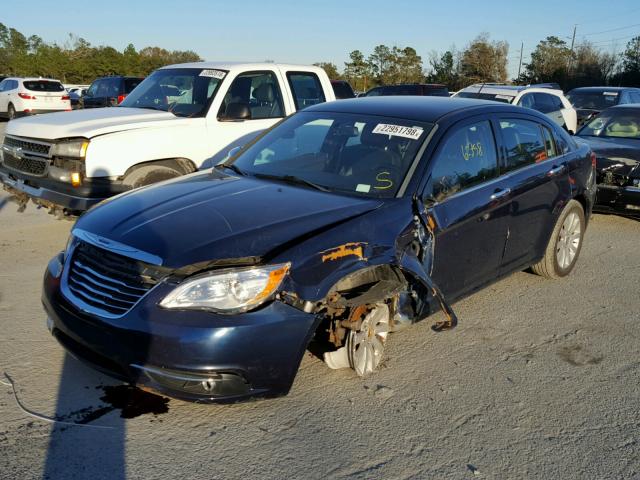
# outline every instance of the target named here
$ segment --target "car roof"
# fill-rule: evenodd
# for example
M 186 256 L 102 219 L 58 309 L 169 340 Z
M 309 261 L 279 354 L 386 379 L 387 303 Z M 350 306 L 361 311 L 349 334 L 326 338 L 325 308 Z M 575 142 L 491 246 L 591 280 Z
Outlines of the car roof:
M 562 90 L 554 89 L 546 87 L 536 86 L 499 85 L 489 84 L 474 84 L 459 91 L 462 92 L 466 92 L 496 94 L 515 96 L 524 91 L 544 93 L 550 93 L 557 95 L 563 95 Z
M 455 112 L 472 109 L 476 110 L 484 108 L 491 111 L 522 112 L 524 108 L 492 101 L 474 99 L 424 96 L 377 96 L 343 100 L 323 103 L 308 107 L 303 111 L 308 112 L 328 112 L 361 114 L 386 116 L 433 123 L 446 115 Z
M 607 91 L 616 92 L 620 92 L 626 90 L 633 90 L 635 91 L 640 90 L 639 88 L 631 87 L 624 87 L 602 86 L 593 86 L 589 87 L 579 87 L 572 89 L 569 93 L 573 92 L 578 93 L 582 92 L 585 93 L 595 93 Z
M 265 62 L 193 62 L 189 63 L 175 64 L 161 67 L 160 69 L 179 68 L 191 68 L 227 70 L 233 72 L 238 70 L 245 71 L 270 69 L 274 68 L 292 70 L 317 71 L 315 72 L 324 71 L 321 67 L 306 65 L 288 64 Z
M 7 77 L 6 79 L 23 81 L 48 81 L 57 82 L 61 83 L 60 80 L 52 78 L 42 77 Z

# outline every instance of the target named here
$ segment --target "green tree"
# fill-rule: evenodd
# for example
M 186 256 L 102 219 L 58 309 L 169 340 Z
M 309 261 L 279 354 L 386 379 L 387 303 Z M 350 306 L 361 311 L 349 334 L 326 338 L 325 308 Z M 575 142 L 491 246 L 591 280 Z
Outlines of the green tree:
M 334 63 L 326 62 L 318 62 L 313 65 L 323 68 L 329 78 L 333 80 L 342 78 L 338 71 L 337 67 Z
M 369 65 L 363 54 L 360 50 L 354 50 L 349 55 L 351 62 L 345 62 L 344 76 L 356 91 L 366 91 L 371 85 L 371 73 Z
M 525 72 L 520 81 L 525 81 L 532 83 L 557 82 L 563 85 L 567 82 L 568 74 L 568 68 L 571 57 L 571 51 L 566 42 L 554 36 L 549 36 L 544 40 L 540 41 L 531 55 L 531 61 L 525 65 Z

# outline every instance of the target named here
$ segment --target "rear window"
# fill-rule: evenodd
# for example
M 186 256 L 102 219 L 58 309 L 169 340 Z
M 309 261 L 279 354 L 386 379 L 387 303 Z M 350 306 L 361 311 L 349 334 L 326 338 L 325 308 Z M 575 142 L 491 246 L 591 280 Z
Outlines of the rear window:
M 603 110 L 617 104 L 619 95 L 618 92 L 612 91 L 605 91 L 603 92 L 570 92 L 567 97 L 574 107 L 580 109 L 586 109 Z
M 43 80 L 37 80 L 33 81 L 24 81 L 23 84 L 27 90 L 43 92 L 60 92 L 64 91 L 64 87 L 60 82 Z
M 126 94 L 130 93 L 137 85 L 141 83 L 143 79 L 141 78 L 125 78 L 124 81 L 124 89 Z
M 431 96 L 438 96 L 449 97 L 449 93 L 447 88 L 441 87 L 427 87 L 426 89 L 425 87 L 424 95 Z
M 332 86 L 334 91 L 334 93 L 337 99 L 343 99 L 354 98 L 355 94 L 349 84 L 345 82 L 332 82 Z

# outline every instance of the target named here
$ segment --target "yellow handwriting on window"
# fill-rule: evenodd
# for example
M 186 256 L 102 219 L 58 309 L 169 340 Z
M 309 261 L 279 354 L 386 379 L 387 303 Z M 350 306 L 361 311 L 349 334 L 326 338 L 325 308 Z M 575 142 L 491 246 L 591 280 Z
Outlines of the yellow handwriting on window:
M 480 157 L 484 155 L 482 146 L 481 142 L 471 143 L 467 142 L 467 145 L 461 145 L 461 149 L 462 155 L 465 161 L 467 161 L 473 158 Z
M 376 176 L 376 180 L 381 185 L 374 186 L 374 189 L 380 190 L 384 190 L 392 188 L 393 184 L 392 180 L 388 178 L 387 178 L 383 175 L 390 175 L 390 172 L 386 171 L 381 171 L 383 172 L 379 172 Z

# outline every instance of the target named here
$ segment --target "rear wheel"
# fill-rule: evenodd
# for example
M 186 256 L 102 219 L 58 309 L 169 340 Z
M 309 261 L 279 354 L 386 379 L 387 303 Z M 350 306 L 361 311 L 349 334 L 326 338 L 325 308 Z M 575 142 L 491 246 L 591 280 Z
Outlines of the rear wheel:
M 182 172 L 167 166 L 149 165 L 135 169 L 124 178 L 123 183 L 133 188 L 137 188 L 173 178 L 183 175 Z
M 14 119 L 16 115 L 16 112 L 14 106 L 11 104 L 9 104 L 8 107 L 7 115 L 9 119 L 10 120 Z
M 581 204 L 575 200 L 571 200 L 564 208 L 556 223 L 542 260 L 531 267 L 536 274 L 549 278 L 560 278 L 569 274 L 574 267 L 579 255 L 582 245 L 585 228 L 585 215 Z

